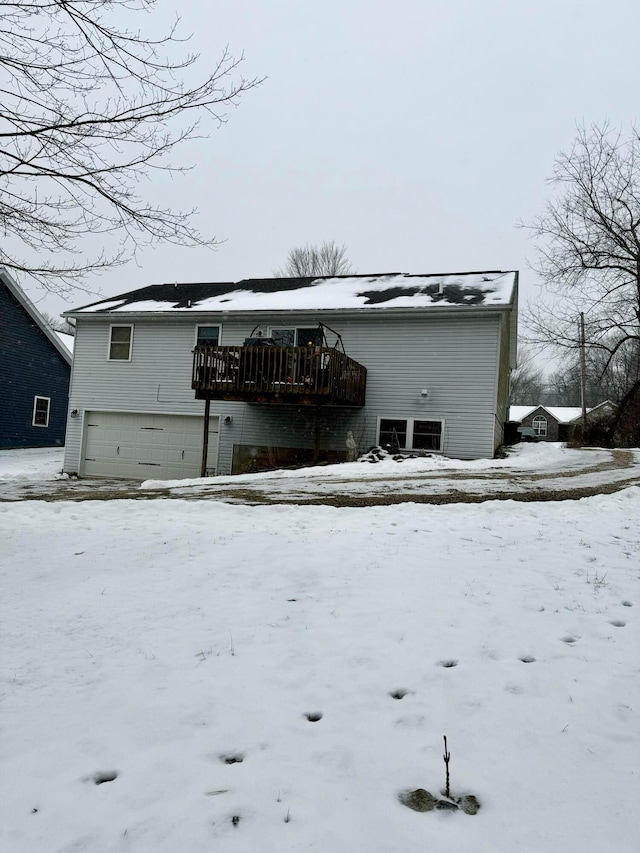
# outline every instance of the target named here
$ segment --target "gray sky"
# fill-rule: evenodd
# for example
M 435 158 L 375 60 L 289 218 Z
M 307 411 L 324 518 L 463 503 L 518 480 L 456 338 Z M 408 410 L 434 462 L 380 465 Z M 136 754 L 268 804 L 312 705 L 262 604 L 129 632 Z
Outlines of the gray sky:
M 136 262 L 89 280 L 89 286 L 107 296 L 148 284 L 170 281 L 212 281 L 271 275 L 292 246 L 332 239 L 345 244 L 357 272 L 441 272 L 490 269 L 520 269 L 524 296 L 535 296 L 535 277 L 525 266 L 532 245 L 514 223 L 540 212 L 549 191 L 545 181 L 557 152 L 570 146 L 577 122 L 610 121 L 627 126 L 637 118 L 639 0 L 357 0 L 180 0 L 184 31 L 195 32 L 191 46 L 202 53 L 204 66 L 227 42 L 234 53 L 246 52 L 245 76 L 267 75 L 264 85 L 246 95 L 225 126 L 183 150 L 183 160 L 196 165 L 184 178 L 155 180 L 149 189 L 155 199 L 179 208 L 199 207 L 198 227 L 226 241 L 216 251 L 168 247 L 140 252 Z M 68 302 L 42 294 L 26 280 L 21 283 L 44 310 L 55 313 L 93 300 L 80 292 Z M 166 7 L 175 8 L 175 0 L 161 0 Z

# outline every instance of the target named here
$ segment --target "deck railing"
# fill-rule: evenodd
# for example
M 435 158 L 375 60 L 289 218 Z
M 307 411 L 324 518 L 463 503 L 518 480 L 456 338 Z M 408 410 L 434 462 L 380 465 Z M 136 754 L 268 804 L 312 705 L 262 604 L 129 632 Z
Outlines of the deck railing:
M 199 345 L 194 349 L 192 385 L 198 399 L 219 399 L 251 402 L 319 404 L 364 407 L 366 384 L 366 368 L 336 349 L 316 346 L 298 347 L 254 346 L 221 346 Z

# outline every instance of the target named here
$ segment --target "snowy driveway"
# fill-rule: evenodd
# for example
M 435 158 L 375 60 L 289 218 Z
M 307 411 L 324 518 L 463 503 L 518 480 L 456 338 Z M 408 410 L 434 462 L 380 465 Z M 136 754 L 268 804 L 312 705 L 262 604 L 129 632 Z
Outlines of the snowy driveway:
M 62 465 L 62 450 L 0 451 L 0 501 L 27 500 L 91 500 L 177 498 L 182 499 L 205 499 L 244 504 L 323 504 L 337 506 L 370 506 L 410 502 L 439 504 L 483 501 L 489 499 L 532 501 L 573 499 L 614 492 L 640 483 L 640 450 L 569 449 L 561 444 L 528 444 L 514 447 L 506 458 L 467 462 L 439 457 L 395 461 L 390 456 L 376 463 L 362 462 L 244 475 L 173 481 L 148 481 L 142 484 L 134 481 L 98 479 L 56 479 Z

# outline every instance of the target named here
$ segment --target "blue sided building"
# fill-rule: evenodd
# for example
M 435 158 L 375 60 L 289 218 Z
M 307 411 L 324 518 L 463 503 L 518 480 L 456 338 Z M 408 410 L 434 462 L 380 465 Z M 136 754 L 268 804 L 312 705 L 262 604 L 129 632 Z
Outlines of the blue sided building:
M 70 351 L 54 331 L 49 328 L 41 315 L 22 290 L 5 270 L 0 269 L 0 449 L 57 446 L 64 446 L 72 356 Z

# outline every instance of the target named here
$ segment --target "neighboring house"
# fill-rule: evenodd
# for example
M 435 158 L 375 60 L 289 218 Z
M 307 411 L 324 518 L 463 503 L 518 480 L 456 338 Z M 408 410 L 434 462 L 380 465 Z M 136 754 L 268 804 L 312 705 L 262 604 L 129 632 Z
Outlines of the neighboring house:
M 511 406 L 509 410 L 509 420 L 519 422 L 522 427 L 532 428 L 538 439 L 553 442 L 571 440 L 573 428 L 582 424 L 582 407 L 567 407 L 545 406 Z M 605 401 L 595 406 L 587 409 L 587 422 L 592 422 L 611 413 L 615 405 L 610 401 Z
M 36 308 L 8 273 L 0 268 L 0 448 L 9 448 L 55 446 L 64 444 L 72 356 L 70 350 L 48 326 Z
M 490 272 L 449 275 L 379 275 L 294 279 L 255 279 L 231 283 L 154 285 L 66 313 L 76 321 L 76 343 L 64 470 L 82 475 L 145 478 L 178 478 L 244 472 L 318 461 L 338 461 L 378 443 L 400 449 L 439 453 L 465 459 L 492 457 L 503 438 L 510 370 L 515 364 L 517 324 L 517 272 Z

